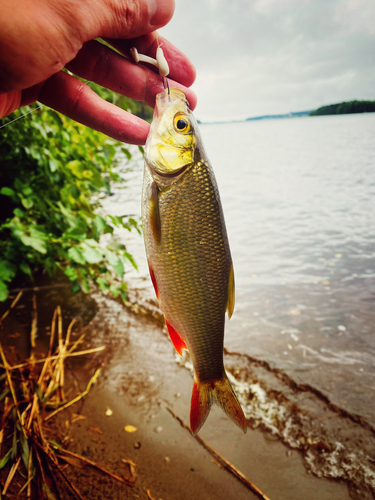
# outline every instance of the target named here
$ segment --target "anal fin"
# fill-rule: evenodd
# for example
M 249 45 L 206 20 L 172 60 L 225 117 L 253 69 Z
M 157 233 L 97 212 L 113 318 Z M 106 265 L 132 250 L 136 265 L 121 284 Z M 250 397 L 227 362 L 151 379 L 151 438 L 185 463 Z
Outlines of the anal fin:
M 228 313 L 228 317 L 231 318 L 232 315 L 234 310 L 235 302 L 235 288 L 234 275 L 233 264 L 231 264 L 229 275 L 228 286 L 228 293 L 227 304 L 226 309 Z
M 166 324 L 171 341 L 179 355 L 182 356 L 182 350 L 184 349 L 188 350 L 185 342 L 181 337 L 179 333 L 170 325 L 166 319 L 165 320 Z

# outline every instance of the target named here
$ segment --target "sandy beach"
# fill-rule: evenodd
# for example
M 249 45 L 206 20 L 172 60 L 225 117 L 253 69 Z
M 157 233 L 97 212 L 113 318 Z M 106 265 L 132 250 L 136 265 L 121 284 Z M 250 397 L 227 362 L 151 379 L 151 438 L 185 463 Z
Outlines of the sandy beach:
M 183 426 L 188 424 L 192 383 L 191 373 L 176 362 L 174 350 L 162 327 L 154 321 L 135 314 L 123 305 L 98 293 L 72 295 L 65 283 L 53 283 L 33 291 L 25 290 L 21 299 L 4 321 L 0 332 L 2 345 L 9 358 L 21 360 L 27 358 L 33 293 L 36 297 L 38 317 L 38 339 L 34 354 L 41 357 L 47 343 L 53 309 L 58 305 L 62 307 L 64 329 L 75 316 L 78 320 L 72 332 L 72 341 L 77 339 L 84 331 L 86 335 L 82 349 L 105 346 L 104 351 L 67 361 L 69 394 L 72 398 L 77 391 L 82 392 L 96 369 L 103 366 L 98 379 L 86 398 L 46 423 L 46 432 L 51 434 L 51 438 L 72 452 L 81 455 L 118 475 L 129 475 L 129 465 L 122 460 L 131 460 L 136 466 L 137 479 L 133 487 L 127 486 L 90 467 L 77 467 L 78 462 L 73 460 L 65 472 L 84 498 L 97 499 L 145 499 L 166 500 L 253 499 L 262 498 L 239 480 Z M 267 497 L 272 500 L 316 499 L 343 500 L 351 498 L 346 483 L 315 477 L 306 471 L 300 453 L 287 447 L 271 434 L 249 428 L 247 434 L 243 434 L 217 407 L 213 409 L 199 436 L 210 447 L 237 469 Z M 125 426 L 133 426 L 133 432 L 126 432 Z M 5 468 L 0 478 L 3 485 Z

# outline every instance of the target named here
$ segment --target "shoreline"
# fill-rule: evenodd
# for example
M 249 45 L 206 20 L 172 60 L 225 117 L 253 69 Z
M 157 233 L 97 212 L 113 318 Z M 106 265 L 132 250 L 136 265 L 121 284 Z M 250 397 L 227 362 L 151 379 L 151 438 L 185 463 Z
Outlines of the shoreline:
M 67 287 L 39 289 L 37 293 L 39 332 L 37 348 L 42 350 L 54 306 L 62 306 L 65 329 L 70 319 L 78 315 L 82 318 L 74 335 L 78 336 L 84 329 L 87 333 L 85 341 L 88 348 L 106 345 L 106 350 L 82 361 L 77 358 L 69 364 L 77 384 L 83 387 L 90 376 L 93 366 L 104 363 L 101 375 L 84 402 L 76 405 L 73 412 L 83 417 L 68 426 L 68 450 L 79 453 L 96 462 L 108 463 L 109 470 L 116 470 L 123 459 L 129 459 L 137 464 L 138 479 L 134 488 L 119 486 L 95 472 L 68 467 L 72 480 L 87 486 L 87 474 L 90 478 L 89 498 L 149 498 L 147 491 L 156 499 L 197 499 L 224 498 L 228 499 L 259 498 L 214 461 L 212 457 L 171 414 L 170 410 L 186 423 L 189 415 L 192 380 L 189 370 L 182 370 L 175 361 L 173 347 L 158 325 L 132 313 L 116 301 L 107 298 L 100 293 L 73 296 Z M 349 499 L 348 488 L 344 482 L 318 478 L 306 471 L 300 452 L 284 445 L 276 436 L 257 428 L 250 428 L 245 436 L 237 429 L 218 408 L 214 408 L 199 436 L 231 463 L 272 500 L 322 499 L 339 500 Z M 20 355 L 27 350 L 27 342 L 24 337 L 28 333 L 27 316 L 31 319 L 31 292 L 25 292 L 23 300 L 4 323 L 1 333 L 2 343 L 7 336 L 5 349 L 11 350 L 11 345 Z M 100 429 L 103 435 L 93 437 L 88 426 Z M 132 425 L 138 429 L 131 434 L 124 431 L 125 425 Z M 106 416 L 107 407 L 113 411 L 112 417 Z M 21 337 L 8 337 L 17 332 Z M 142 443 L 137 449 L 134 443 Z

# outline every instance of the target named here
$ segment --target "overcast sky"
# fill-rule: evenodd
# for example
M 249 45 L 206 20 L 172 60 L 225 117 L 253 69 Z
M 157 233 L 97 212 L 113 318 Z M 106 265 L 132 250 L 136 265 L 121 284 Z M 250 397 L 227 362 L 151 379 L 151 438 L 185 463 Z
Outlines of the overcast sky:
M 198 96 L 198 105 L 195 114 L 198 119 L 205 121 L 228 119 L 238 119 L 267 114 L 276 114 L 313 109 L 323 105 L 349 100 L 375 99 L 375 0 L 176 0 L 175 15 L 167 26 L 159 32 L 185 52 L 197 67 L 197 80 L 193 87 Z

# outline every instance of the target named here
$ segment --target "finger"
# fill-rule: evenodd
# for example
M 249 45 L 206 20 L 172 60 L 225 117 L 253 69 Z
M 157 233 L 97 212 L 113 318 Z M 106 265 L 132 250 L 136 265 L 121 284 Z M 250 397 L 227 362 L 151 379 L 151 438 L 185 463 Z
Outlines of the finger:
M 86 85 L 75 78 L 63 72 L 59 72 L 48 79 L 42 89 L 38 99 L 42 103 L 87 126 L 103 133 L 117 140 L 132 144 L 141 145 L 145 144 L 150 126 L 147 122 L 103 100 L 93 91 Z
M 4 94 L 0 94 L 0 119 L 8 115 L 18 108 L 21 104 L 22 92 L 20 91 L 12 91 Z
M 87 18 L 86 21 L 86 30 L 88 35 L 85 41 L 97 37 L 122 38 L 135 38 L 154 31 L 166 25 L 172 18 L 174 11 L 174 0 L 102 0 L 100 11 L 95 12 L 95 4 L 91 0 L 87 0 L 85 11 L 89 20 L 92 19 L 94 23 L 91 30 L 87 32 Z
M 132 60 L 130 49 L 136 47 L 139 53 L 155 58 L 157 49 L 159 45 L 162 47 L 164 55 L 169 65 L 170 72 L 169 77 L 189 88 L 194 83 L 196 76 L 196 71 L 194 66 L 188 57 L 164 37 L 159 36 L 157 31 L 137 38 L 128 40 L 119 40 L 107 39 L 106 41 L 122 53 Z M 156 68 L 149 67 L 157 72 Z
M 0 31 L 0 92 L 6 92 L 28 88 L 45 80 L 63 68 L 67 62 L 74 58 L 83 43 L 96 37 L 125 38 L 133 38 L 152 32 L 168 23 L 174 12 L 174 0 L 96 0 L 64 1 L 26 0 L 1 0 Z
M 104 45 L 94 41 L 90 41 L 85 44 L 78 54 L 76 58 L 67 65 L 68 69 L 79 76 L 99 84 L 116 92 L 136 100 L 144 101 L 152 107 L 155 107 L 155 98 L 157 94 L 163 91 L 162 79 L 155 73 L 141 64 L 137 64 L 123 57 Z M 184 91 L 190 103 L 191 109 L 195 108 L 197 100 L 193 91 L 175 81 L 171 80 L 169 85 L 177 87 Z

